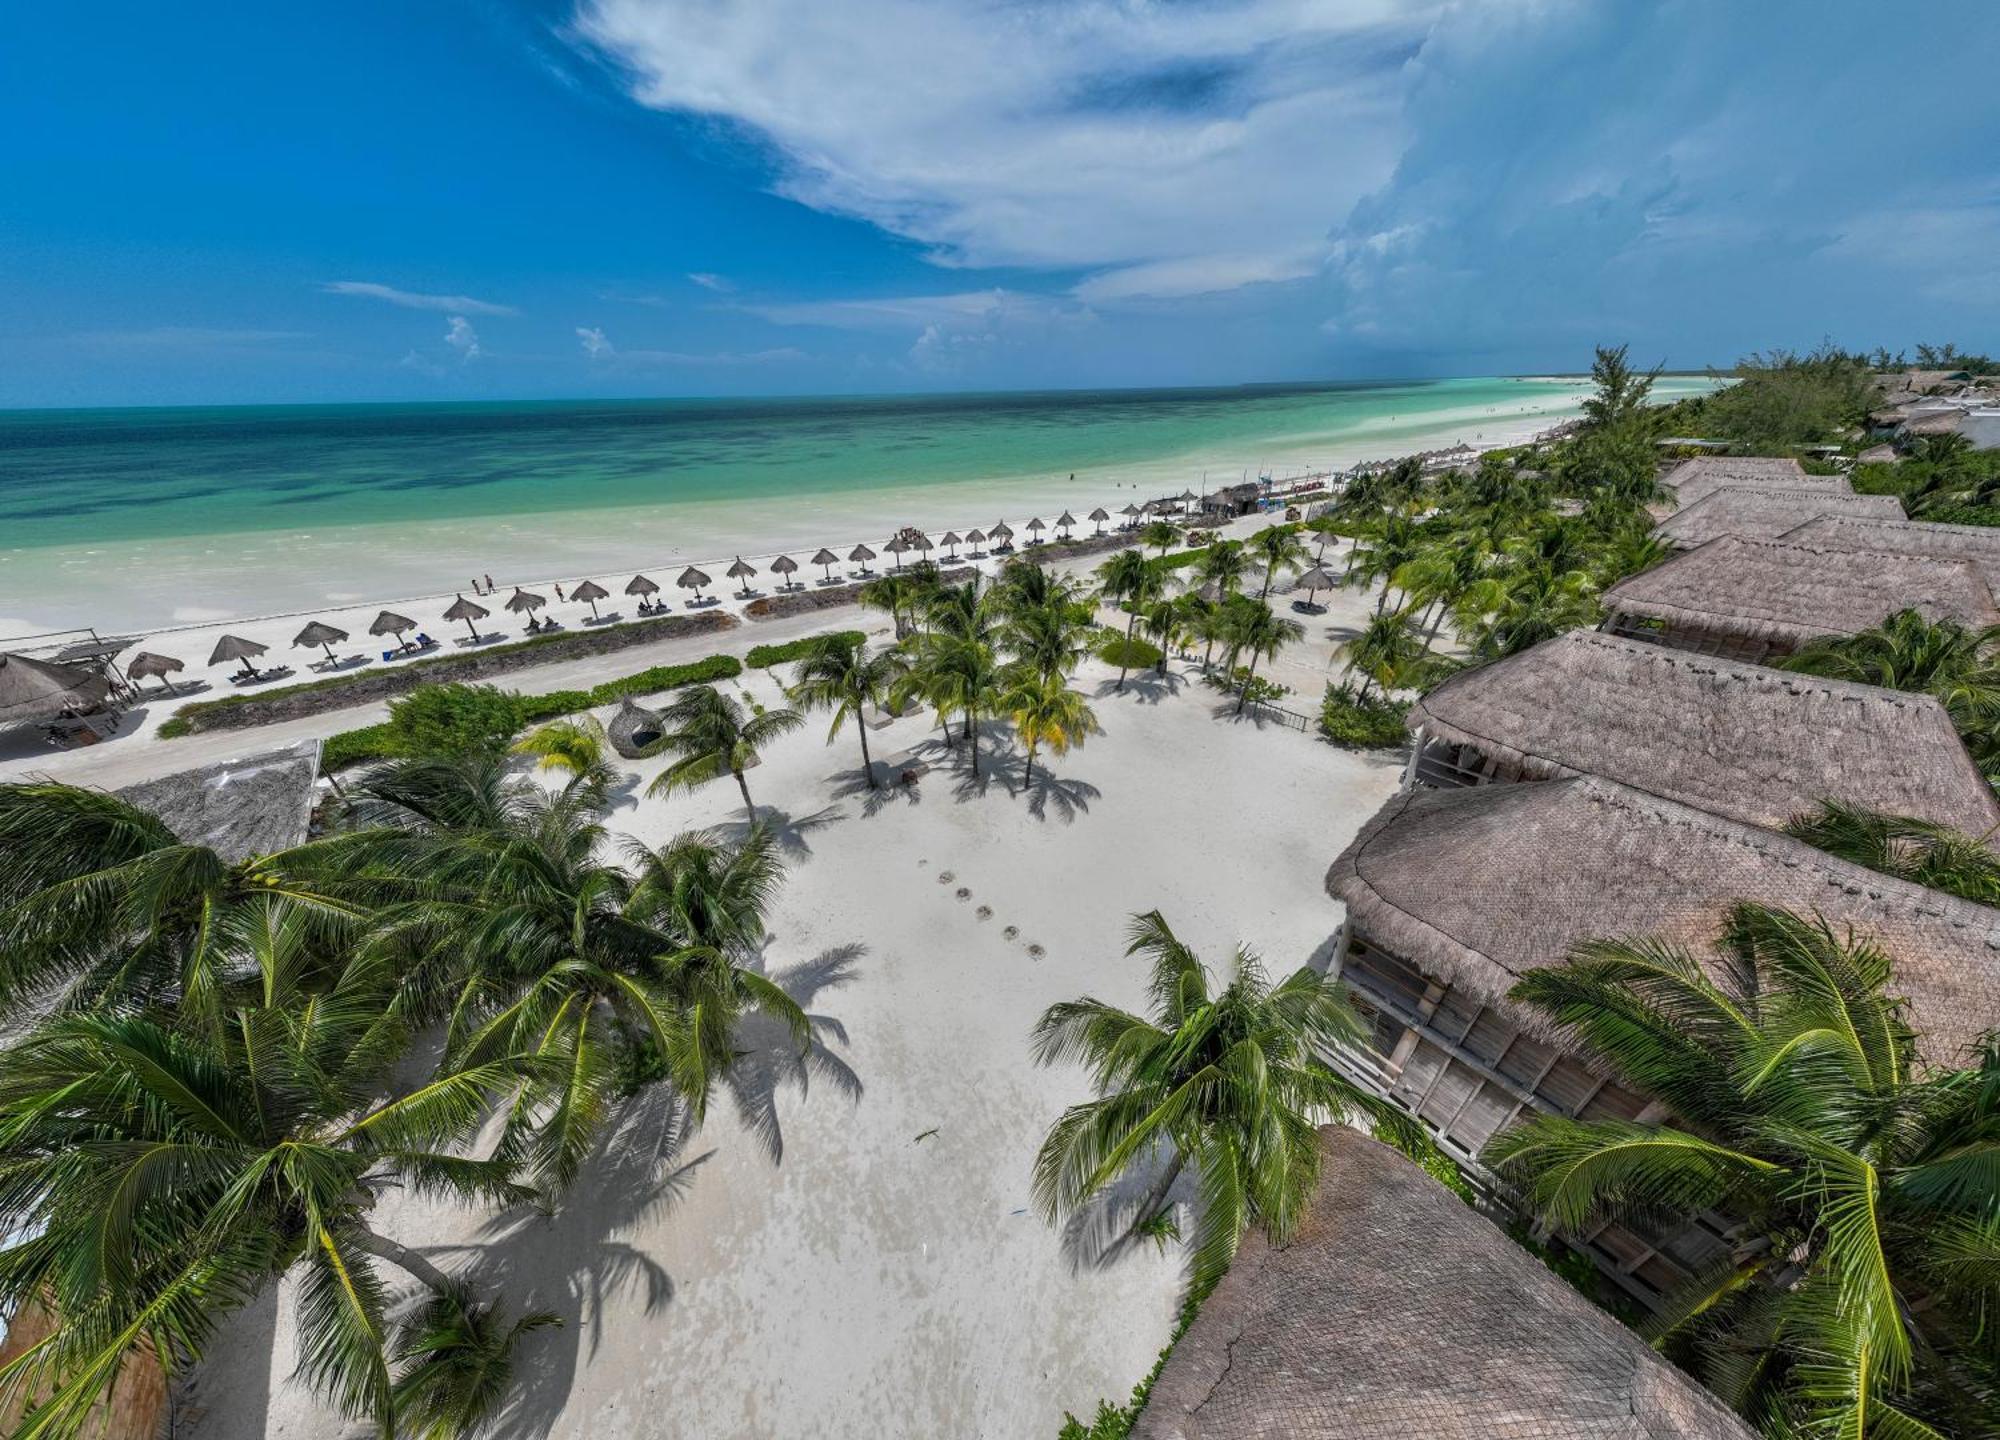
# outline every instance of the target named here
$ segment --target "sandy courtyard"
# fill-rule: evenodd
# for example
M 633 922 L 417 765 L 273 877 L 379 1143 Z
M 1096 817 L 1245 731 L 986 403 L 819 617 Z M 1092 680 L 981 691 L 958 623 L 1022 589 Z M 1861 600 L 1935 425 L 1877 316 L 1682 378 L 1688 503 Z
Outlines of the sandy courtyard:
M 509 1437 L 983 1437 L 1052 1440 L 1063 1411 L 1123 1397 L 1167 1338 L 1182 1279 L 1179 1250 L 1128 1249 L 1110 1264 L 1084 1264 L 1030 1208 L 1030 1161 L 1049 1122 L 1085 1091 L 1080 1073 L 1033 1068 L 1027 1032 L 1047 1003 L 1087 992 L 1137 1007 L 1144 971 L 1121 953 L 1128 914 L 1155 906 L 1214 965 L 1247 941 L 1280 973 L 1324 949 L 1340 917 L 1321 887 L 1326 864 L 1397 784 L 1395 757 L 1346 754 L 1295 732 L 1216 717 L 1221 698 L 1178 673 L 1110 694 L 1112 674 L 1093 662 L 1079 678 L 1106 729 L 1024 796 L 1008 793 L 1021 767 L 1003 740 L 996 777 L 981 794 L 953 767 L 934 766 L 912 794 L 876 800 L 861 787 L 854 731 L 824 746 L 825 717 L 777 745 L 749 778 L 753 794 L 785 836 L 793 868 L 774 910 L 767 967 L 823 1022 L 824 1051 L 805 1085 L 775 1047 L 752 1062 L 697 1135 L 677 1137 L 668 1107 L 642 1097 L 553 1220 L 429 1207 L 388 1195 L 380 1228 L 503 1290 L 514 1310 L 553 1309 L 567 1323 L 524 1344 L 517 1405 L 496 1433 Z M 356 1435 L 294 1382 L 287 1299 L 267 1299 L 237 1320 L 181 1404 L 178 1433 L 218 1440 Z M 742 827 L 733 784 L 662 802 L 625 797 L 610 824 L 652 842 L 690 826 Z M 879 759 L 937 735 L 920 717 L 870 732 Z M 766 705 L 780 702 L 762 674 L 745 681 Z

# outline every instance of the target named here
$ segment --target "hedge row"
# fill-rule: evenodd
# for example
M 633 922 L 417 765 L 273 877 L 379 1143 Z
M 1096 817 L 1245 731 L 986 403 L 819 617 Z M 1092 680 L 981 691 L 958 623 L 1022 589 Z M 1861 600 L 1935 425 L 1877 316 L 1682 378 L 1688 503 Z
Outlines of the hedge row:
M 584 690 L 562 690 L 530 695 L 516 695 L 520 725 L 538 723 L 617 701 L 624 696 L 651 694 L 691 684 L 730 679 L 742 674 L 743 665 L 735 656 L 719 655 L 684 664 L 655 666 Z M 396 752 L 393 720 L 332 735 L 322 744 L 322 772 L 330 772 L 355 764 L 391 758 Z
M 729 630 L 739 622 L 727 613 L 709 612 L 633 622 L 597 629 L 558 632 L 470 652 L 413 660 L 392 669 L 378 669 L 188 704 L 160 726 L 160 738 L 175 738 L 205 731 L 246 728 L 306 717 L 324 711 L 388 699 L 432 682 L 489 680 L 512 671 L 560 659 L 588 657 L 692 634 Z
M 776 664 L 787 663 L 800 659 L 814 647 L 827 640 L 837 639 L 846 645 L 858 645 L 866 639 L 865 631 L 846 630 L 805 637 L 776 644 L 762 644 L 752 647 L 745 658 L 745 663 L 752 668 L 768 668 Z

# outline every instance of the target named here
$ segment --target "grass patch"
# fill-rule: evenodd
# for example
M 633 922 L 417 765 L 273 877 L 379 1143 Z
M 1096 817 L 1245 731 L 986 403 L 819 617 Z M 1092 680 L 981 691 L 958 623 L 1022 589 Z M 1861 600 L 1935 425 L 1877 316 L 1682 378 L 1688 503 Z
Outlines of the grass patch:
M 860 644 L 866 639 L 865 632 L 854 630 L 828 632 L 777 644 L 762 644 L 752 647 L 745 658 L 746 664 L 752 668 L 764 668 L 801 659 L 816 646 L 830 639 L 838 639 L 849 645 Z
M 1129 639 L 1123 634 L 1112 632 L 1099 643 L 1097 650 L 1100 659 L 1111 665 L 1136 670 L 1157 665 L 1163 657 L 1162 651 L 1150 642 L 1135 636 Z

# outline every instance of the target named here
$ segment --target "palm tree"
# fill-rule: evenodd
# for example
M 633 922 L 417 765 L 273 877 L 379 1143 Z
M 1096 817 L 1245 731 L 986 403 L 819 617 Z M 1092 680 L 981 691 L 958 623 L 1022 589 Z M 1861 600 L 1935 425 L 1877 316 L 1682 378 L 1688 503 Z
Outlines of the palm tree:
M 1160 656 L 1155 665 L 1156 673 L 1163 676 L 1167 671 L 1169 650 L 1186 636 L 1190 602 L 1201 604 L 1199 595 L 1158 598 L 1146 607 L 1142 620 L 1144 632 L 1159 648 Z
M 1793 817 L 1785 827 L 1786 833 L 1854 864 L 1987 905 L 2000 905 L 2000 859 L 1989 846 L 1990 835 L 1975 838 L 1944 825 L 1913 817 L 1882 814 L 1828 799 L 1816 811 Z
M 1009 562 L 1002 570 L 987 596 L 989 608 L 998 619 L 1004 620 L 1039 611 L 1053 611 L 1074 608 L 1080 603 L 1076 584 L 1069 579 L 1032 560 L 1018 558 Z
M 400 1329 L 396 1347 L 406 1364 L 392 1386 L 391 1398 L 399 1432 L 416 1440 L 455 1440 L 478 1433 L 503 1407 L 513 1379 L 513 1351 L 521 1336 L 562 1324 L 556 1314 L 535 1312 L 508 1325 L 500 1306 L 480 1302 L 465 1285 L 454 1282 L 434 1293 Z
M 1259 658 L 1274 659 L 1287 646 L 1304 638 L 1304 628 L 1299 622 L 1276 614 L 1262 602 L 1238 597 L 1239 603 L 1233 607 L 1228 632 L 1233 666 L 1235 657 L 1247 652 L 1250 657 L 1248 673 L 1240 689 L 1236 713 L 1240 715 L 1246 707 Z
M 1303 568 L 1311 562 L 1306 547 L 1289 527 L 1274 525 L 1259 532 L 1250 542 L 1251 551 L 1264 562 L 1265 572 L 1259 599 L 1267 598 L 1277 571 L 1281 567 Z
M 1089 652 L 1091 636 L 1095 628 L 1088 611 L 1064 603 L 1032 610 L 1012 616 L 1003 629 L 1004 641 L 1014 655 L 1010 670 L 1065 683 Z
M 367 924 L 368 909 L 342 897 L 332 868 L 314 860 L 325 851 L 314 845 L 231 863 L 205 845 L 185 843 L 150 812 L 107 793 L 47 782 L 0 785 L 0 1015 L 20 1015 L 26 1008 L 170 1006 L 183 1025 L 218 1025 L 232 995 L 257 985 L 256 947 L 281 908 L 318 954 L 334 957 Z
M 1950 620 L 1930 621 L 1912 609 L 1891 614 L 1880 625 L 1850 636 L 1832 637 L 1809 644 L 1794 655 L 1771 662 L 1779 668 L 1933 696 L 1943 704 L 1983 770 L 1991 777 L 2000 767 L 2000 663 L 1995 660 L 1995 647 L 2000 644 L 2000 627 L 1975 631 Z
M 1204 549 L 1195 565 L 1195 583 L 1201 587 L 1214 586 L 1216 602 L 1220 603 L 1239 591 L 1250 564 L 1242 541 L 1217 539 Z
M 1346 672 L 1359 672 L 1364 678 L 1356 703 L 1366 702 L 1371 685 L 1379 685 L 1385 694 L 1392 690 L 1409 686 L 1427 654 L 1424 640 L 1418 635 L 1409 609 L 1398 609 L 1371 617 L 1360 633 L 1343 643 L 1335 652 L 1336 658 L 1346 661 Z
M 1725 1272 L 1704 1276 L 1667 1316 L 1666 1348 L 1769 1433 L 1897 1437 L 1979 1433 L 1993 1418 L 1961 1368 L 1989 1352 L 1992 1308 L 2000 1301 L 2000 1242 L 1991 1159 L 2000 1149 L 2000 1046 L 1989 1043 L 1972 1068 L 1921 1075 L 1901 1002 L 1890 995 L 1892 958 L 1866 940 L 1834 933 L 1824 921 L 1745 903 L 1731 913 L 1716 967 L 1663 940 L 1601 941 L 1579 947 L 1568 966 L 1529 972 L 1512 992 L 1583 1042 L 1628 1083 L 1669 1105 L 1677 1118 L 1660 1124 L 1539 1115 L 1496 1139 L 1487 1152 L 1547 1223 L 1574 1231 L 1597 1216 L 1683 1214 L 1710 1207 L 1744 1218 L 1750 1231 Z
M 1138 538 L 1143 546 L 1158 547 L 1162 557 L 1181 537 L 1181 529 L 1167 519 L 1155 519 L 1142 527 Z
M 740 702 L 707 684 L 686 688 L 663 712 L 664 734 L 642 753 L 648 756 L 664 753 L 677 757 L 647 788 L 650 798 L 696 787 L 730 774 L 739 786 L 748 819 L 754 825 L 757 815 L 743 774 L 758 758 L 761 747 L 804 726 L 804 718 L 797 710 L 782 708 L 747 717 Z
M 1379 578 L 1384 582 L 1376 604 L 1376 614 L 1386 608 L 1395 574 L 1424 552 L 1425 541 L 1416 524 L 1405 515 L 1391 513 L 1383 516 L 1364 532 L 1350 553 L 1348 569 L 1342 582 L 1353 581 L 1365 587 Z
M 906 657 L 894 651 L 869 652 L 865 640 L 832 634 L 817 641 L 797 664 L 790 695 L 804 711 L 826 709 L 833 713 L 827 741 L 830 745 L 851 718 L 860 738 L 865 778 L 871 789 L 878 786 L 869 752 L 865 708 L 871 704 L 881 708 L 908 667 Z
M 537 758 L 537 768 L 562 772 L 568 775 L 573 783 L 590 777 L 609 782 L 605 752 L 606 736 L 602 724 L 587 714 L 558 720 L 539 727 L 514 744 L 513 753 Z
M 907 574 L 891 572 L 864 583 L 857 592 L 858 603 L 891 615 L 896 639 L 903 639 L 910 629 L 909 616 L 913 609 L 925 601 L 929 591 Z
M 1426 615 L 1416 623 L 1424 628 L 1423 649 L 1428 654 L 1446 614 L 1483 578 L 1491 562 L 1491 551 L 1477 532 L 1456 535 L 1426 547 L 1392 576 L 1392 583 L 1402 591 L 1409 603 L 1426 606 Z
M 919 695 L 944 718 L 954 714 L 962 717 L 962 735 L 969 743 L 974 779 L 980 776 L 978 726 L 980 718 L 993 713 L 1004 685 L 1003 670 L 994 645 L 987 640 L 962 638 L 940 632 L 933 634 L 920 652 L 914 669 L 897 693 L 905 695 Z
M 1098 567 L 1099 589 L 1104 598 L 1127 609 L 1128 615 L 1125 650 L 1116 689 L 1122 691 L 1129 668 L 1131 640 L 1142 608 L 1161 593 L 1164 583 L 1157 569 L 1137 550 L 1119 550 Z
M 1030 786 L 1037 747 L 1044 746 L 1059 756 L 1101 729 L 1094 714 L 1082 695 L 1067 686 L 1065 677 L 1029 669 L 1021 672 L 1000 703 L 1027 746 L 1022 790 Z
M 7 1369 L 0 1390 L 47 1392 L 17 1436 L 78 1436 L 123 1365 L 143 1351 L 173 1366 L 207 1354 L 219 1320 L 277 1277 L 296 1274 L 300 1371 L 350 1418 L 369 1418 L 388 1436 L 393 1417 L 385 1282 L 376 1262 L 387 1262 L 436 1291 L 453 1283 L 426 1259 L 370 1227 L 380 1188 L 398 1182 L 471 1200 L 513 1204 L 523 1198 L 506 1161 L 465 1155 L 494 1098 L 519 1082 L 521 1061 L 497 1054 L 408 1088 L 393 1080 L 411 1032 L 390 999 L 392 979 L 376 964 L 352 964 L 326 992 L 301 990 L 294 962 L 304 945 L 296 913 L 281 916 L 262 947 L 268 995 L 230 1008 L 225 1025 L 176 1029 L 152 1014 L 73 1014 L 57 1017 L 10 1048 L 0 1085 L 0 1226 L 10 1238 L 0 1256 L 0 1304 L 46 1303 L 62 1320 L 53 1336 Z
M 1456 610 L 1461 633 L 1470 635 L 1475 650 L 1484 659 L 1497 659 L 1526 650 L 1565 631 L 1594 623 L 1598 617 L 1597 588 L 1590 574 L 1583 569 L 1559 571 L 1540 561 L 1519 562 L 1468 587 Z
M 1246 1225 L 1258 1224 L 1279 1244 L 1293 1231 L 1316 1184 L 1319 1152 L 1315 1126 L 1353 1113 L 1402 1118 L 1334 1072 L 1326 1058 L 1336 1048 L 1365 1043 L 1365 1031 L 1338 982 L 1304 966 L 1273 987 L 1255 953 L 1239 946 L 1227 985 L 1215 991 L 1208 971 L 1156 910 L 1133 918 L 1126 954 L 1150 961 L 1150 1015 L 1140 1016 L 1090 997 L 1050 1006 L 1033 1030 L 1034 1058 L 1041 1065 L 1082 1062 L 1098 1098 L 1069 1107 L 1050 1129 L 1034 1164 L 1035 1201 L 1051 1223 L 1080 1208 L 1120 1176 L 1149 1159 L 1166 1162 L 1136 1219 L 1140 1225 L 1154 1218 L 1183 1169 L 1192 1167 L 1201 1190 L 1193 1257 L 1197 1289 L 1226 1270 Z

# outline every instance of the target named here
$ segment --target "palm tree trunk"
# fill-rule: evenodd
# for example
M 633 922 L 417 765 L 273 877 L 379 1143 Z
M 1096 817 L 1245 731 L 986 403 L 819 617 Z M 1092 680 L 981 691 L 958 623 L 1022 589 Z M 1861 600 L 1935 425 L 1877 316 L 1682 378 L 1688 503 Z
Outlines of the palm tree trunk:
M 1258 655 L 1253 651 L 1246 677 L 1239 693 L 1239 702 L 1235 713 L 1239 715 L 1243 712 L 1247 703 L 1250 687 L 1255 678 L 1255 671 Z
M 358 1230 L 357 1244 L 364 1252 L 392 1264 L 433 1290 L 441 1291 L 449 1288 L 452 1282 L 449 1277 L 432 1265 L 425 1257 L 395 1241 L 363 1227 Z
M 864 764 L 864 776 L 871 788 L 876 788 L 877 784 L 873 771 L 867 735 L 867 726 L 864 712 L 857 706 L 856 721 Z
M 1035 742 L 1031 740 L 1027 749 L 1022 789 L 1024 792 L 1032 783 L 1033 764 L 1036 751 Z
M 1126 638 L 1127 643 L 1120 675 L 1116 689 L 1122 692 L 1129 666 L 1129 654 L 1137 618 L 1137 614 L 1134 610 L 1128 617 L 1128 628 Z
M 738 784 L 749 821 L 753 826 L 756 822 L 756 817 L 754 805 L 747 787 L 747 783 L 744 773 L 741 769 L 733 769 L 732 772 Z
M 1266 577 L 1260 590 L 1260 599 L 1268 599 L 1268 593 L 1274 578 L 1275 570 L 1275 561 L 1267 565 Z
M 1441 626 L 1447 608 L 1441 599 L 1433 614 L 1432 620 L 1425 638 L 1423 649 L 1425 654 L 1429 654 L 1436 636 Z
M 978 735 L 976 726 L 973 722 L 971 707 L 968 707 L 968 715 L 967 728 L 971 743 L 971 754 L 972 764 L 975 780 L 980 778 Z

